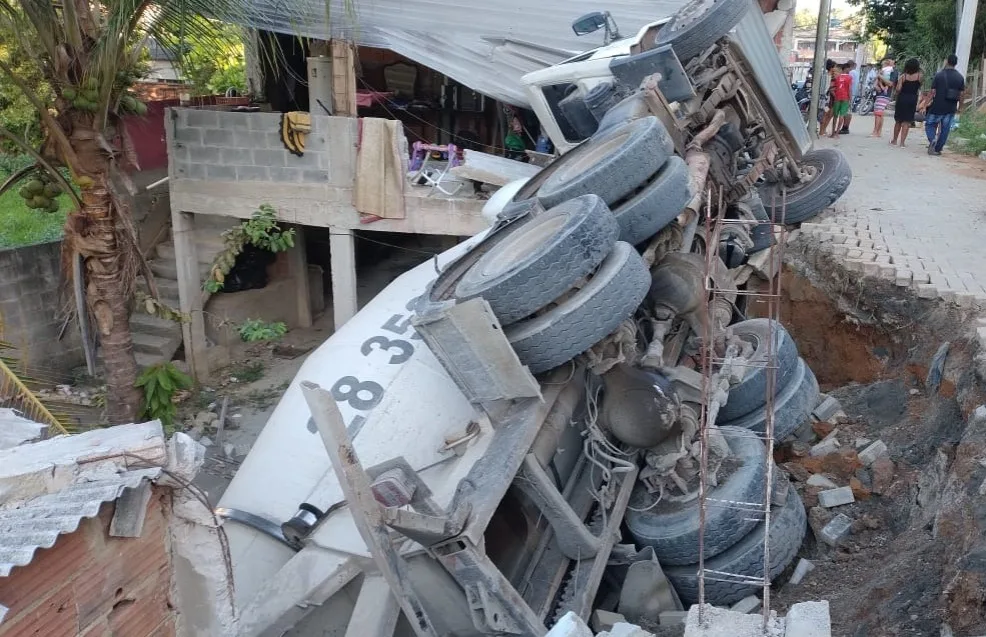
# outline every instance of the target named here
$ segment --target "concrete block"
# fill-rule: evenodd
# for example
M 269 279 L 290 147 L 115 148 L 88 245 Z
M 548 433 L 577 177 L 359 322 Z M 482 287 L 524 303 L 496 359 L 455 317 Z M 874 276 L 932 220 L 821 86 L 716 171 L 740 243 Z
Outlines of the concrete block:
M 203 180 L 207 179 L 206 165 L 193 163 L 188 165 L 184 175 L 185 176 L 190 179 L 198 179 Z
M 884 264 L 880 263 L 879 266 L 879 272 L 878 277 L 883 280 L 896 282 L 896 267 L 891 264 Z
M 252 152 L 254 164 L 257 166 L 276 167 L 287 166 L 288 152 L 283 149 L 272 149 L 254 148 Z
M 173 140 L 177 143 L 184 144 L 196 144 L 201 145 L 203 142 L 203 133 L 202 129 L 183 127 L 179 126 L 175 128 Z
M 851 259 L 859 259 L 863 257 L 863 250 L 856 248 L 850 248 L 847 253 L 846 256 Z
M 849 486 L 845 486 L 834 489 L 823 491 L 818 494 L 819 504 L 823 507 L 830 508 L 847 504 L 853 503 L 855 500 L 852 490 Z
M 270 176 L 268 168 L 265 166 L 235 166 L 236 179 L 239 181 L 270 181 Z
M 822 441 L 812 447 L 809 453 L 813 457 L 818 457 L 827 455 L 836 452 L 840 446 L 839 441 L 835 438 L 831 438 Z
M 748 614 L 753 613 L 759 610 L 761 606 L 761 601 L 756 595 L 751 595 L 730 606 L 730 611 Z
M 221 157 L 221 148 L 213 146 L 191 146 L 187 148 L 190 161 L 195 163 L 210 164 L 216 164 L 223 163 Z
M 281 167 L 269 167 L 268 172 L 272 181 L 292 183 L 296 183 L 301 181 L 302 170 L 293 168 Z
M 873 262 L 864 262 L 862 265 L 862 271 L 864 276 L 871 277 L 878 277 L 880 274 L 880 264 Z
M 188 109 L 185 114 L 184 119 L 184 124 L 189 127 L 210 128 L 219 128 L 219 123 L 218 112 L 213 110 L 193 109 Z
M 848 258 L 844 260 L 844 265 L 850 272 L 863 273 L 863 268 L 864 262 L 860 259 L 856 258 Z
M 654 637 L 653 634 L 635 625 L 621 622 L 614 625 L 612 629 L 608 632 L 609 637 Z
M 930 275 L 925 271 L 916 269 L 912 267 L 913 273 L 912 279 L 912 283 L 917 284 L 925 284 L 930 283 Z
M 869 467 L 878 458 L 888 452 L 887 446 L 882 440 L 877 440 L 869 445 L 859 453 L 859 458 L 863 465 Z
M 235 148 L 223 148 L 220 152 L 220 156 L 219 161 L 224 164 L 231 165 L 243 165 L 250 166 L 254 165 L 251 149 Z
M 685 623 L 688 615 L 688 611 L 680 611 L 677 610 L 673 611 L 664 611 L 659 614 L 659 626 L 673 626 L 680 625 Z
M 849 248 L 843 245 L 832 245 L 831 252 L 834 256 L 843 256 L 847 254 Z
M 815 568 L 814 564 L 807 559 L 801 558 L 798 563 L 788 583 L 795 586 L 801 583 L 806 576 Z
M 237 130 L 232 132 L 233 140 L 230 146 L 242 148 L 264 148 L 269 147 L 267 141 L 267 133 L 261 132 Z
M 827 489 L 834 489 L 839 488 L 837 484 L 828 478 L 821 474 L 812 474 L 806 482 L 807 485 Z
M 831 637 L 831 623 L 828 600 L 818 602 L 803 602 L 791 606 L 785 619 L 785 637 Z
M 818 538 L 823 542 L 829 546 L 836 547 L 850 534 L 852 521 L 848 516 L 840 513 L 827 523 L 818 534 Z
M 229 130 L 248 130 L 249 126 L 250 114 L 231 112 L 218 112 L 218 127 Z
M 280 127 L 281 113 L 251 113 L 246 114 L 250 130 L 255 131 L 277 131 Z
M 830 421 L 843 411 L 841 405 L 837 399 L 831 396 L 826 396 L 814 409 L 812 413 L 818 420 L 826 421 Z
M 863 250 L 859 258 L 865 261 L 874 261 L 878 255 L 873 250 L 867 249 L 863 249 Z M 871 244 L 873 242 L 868 242 Z
M 309 183 L 328 183 L 328 171 L 318 170 L 301 170 L 301 181 Z
M 208 146 L 232 146 L 233 142 L 233 132 L 228 130 L 216 129 L 203 129 L 203 143 Z
M 590 627 L 596 632 L 608 631 L 613 628 L 615 624 L 622 622 L 626 623 L 626 618 L 620 614 L 607 611 L 600 609 L 596 609 L 592 614 L 590 620 Z
M 921 283 L 916 286 L 917 296 L 924 299 L 934 299 L 938 297 L 938 290 L 935 285 L 928 283 Z
M 206 177 L 209 179 L 235 181 L 236 177 L 235 169 L 233 166 L 213 165 L 208 165 L 206 168 Z
M 839 231 L 835 231 L 832 235 L 832 243 L 839 244 L 844 244 L 849 239 L 848 235 L 844 233 Z

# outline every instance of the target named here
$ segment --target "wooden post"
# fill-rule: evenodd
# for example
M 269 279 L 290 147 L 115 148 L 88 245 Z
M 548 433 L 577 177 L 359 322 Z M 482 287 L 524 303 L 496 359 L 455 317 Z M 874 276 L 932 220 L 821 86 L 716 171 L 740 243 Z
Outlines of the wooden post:
M 330 268 L 332 284 L 332 296 L 334 323 L 334 329 L 338 330 L 342 325 L 356 314 L 358 307 L 354 236 L 351 230 L 337 227 L 330 227 Z
M 296 286 L 298 326 L 303 328 L 312 326 L 312 314 L 310 300 L 305 240 L 304 226 L 295 225 L 294 247 L 287 250 L 288 274 L 295 280 Z
M 199 277 L 197 248 L 195 238 L 195 227 L 194 214 L 172 210 L 172 228 L 178 279 L 180 311 L 191 320 L 182 323 L 182 329 L 185 353 L 193 378 L 198 382 L 204 382 L 210 374 L 203 308 L 202 282 Z
M 354 46 L 348 42 L 334 39 L 331 43 L 332 71 L 332 97 L 334 114 L 338 116 L 357 117 L 356 93 L 355 62 Z

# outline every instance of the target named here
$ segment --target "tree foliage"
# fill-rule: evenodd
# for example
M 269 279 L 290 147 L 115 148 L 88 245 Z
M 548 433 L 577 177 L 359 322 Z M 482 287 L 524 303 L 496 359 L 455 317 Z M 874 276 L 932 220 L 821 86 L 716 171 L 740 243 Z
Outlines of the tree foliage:
M 176 32 L 164 33 L 162 44 L 171 50 L 180 50 L 185 52 L 176 62 L 183 80 L 192 85 L 198 94 L 223 94 L 230 88 L 236 89 L 241 95 L 246 93 L 246 75 L 243 40 L 243 31 L 240 27 L 200 17 L 193 19 L 199 22 L 209 22 L 191 31 L 181 28 Z
M 937 69 L 945 56 L 955 52 L 956 34 L 956 0 L 849 0 L 854 4 L 862 8 L 867 18 L 866 27 L 867 35 L 875 35 L 888 44 L 889 54 L 900 58 L 915 57 L 921 60 L 923 68 L 929 71 Z M 976 59 L 986 53 L 986 11 L 979 9 L 973 32 L 971 59 Z

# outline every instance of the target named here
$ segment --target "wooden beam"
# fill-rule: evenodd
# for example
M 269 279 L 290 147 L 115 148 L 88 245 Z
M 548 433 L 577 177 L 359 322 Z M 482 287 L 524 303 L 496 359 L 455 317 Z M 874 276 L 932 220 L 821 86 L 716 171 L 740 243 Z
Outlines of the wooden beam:
M 312 326 L 312 316 L 308 276 L 304 225 L 295 225 L 294 247 L 287 251 L 288 270 L 289 276 L 294 278 L 295 284 L 298 319 L 298 326 L 303 328 Z
M 355 45 L 341 40 L 331 40 L 332 72 L 332 90 L 333 114 L 338 116 L 357 117 L 356 94 L 357 90 L 355 72 Z

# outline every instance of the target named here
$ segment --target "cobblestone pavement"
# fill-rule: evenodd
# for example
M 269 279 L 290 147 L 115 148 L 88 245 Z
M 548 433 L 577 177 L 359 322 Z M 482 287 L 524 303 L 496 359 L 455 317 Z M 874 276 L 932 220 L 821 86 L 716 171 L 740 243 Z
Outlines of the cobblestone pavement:
M 939 299 L 966 307 L 986 308 L 986 160 L 954 154 L 947 150 L 942 157 L 928 156 L 923 129 L 912 129 L 906 149 L 890 145 L 888 129 L 892 129 L 893 119 L 887 118 L 883 139 L 867 137 L 872 127 L 871 118 L 855 117 L 852 134 L 841 136 L 838 140 L 824 139 L 817 142 L 817 147 L 836 147 L 846 155 L 853 169 L 853 180 L 845 195 L 828 211 L 802 226 L 802 232 L 819 242 L 821 249 L 842 260 L 846 267 L 866 277 L 876 277 L 913 290 L 920 298 Z

